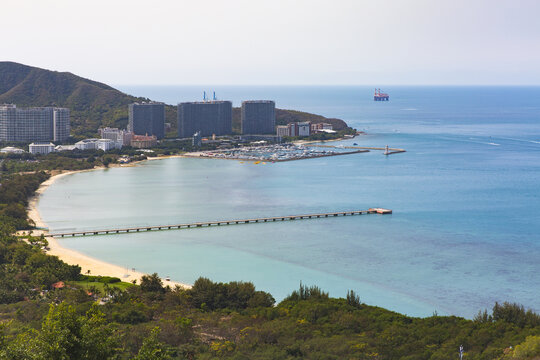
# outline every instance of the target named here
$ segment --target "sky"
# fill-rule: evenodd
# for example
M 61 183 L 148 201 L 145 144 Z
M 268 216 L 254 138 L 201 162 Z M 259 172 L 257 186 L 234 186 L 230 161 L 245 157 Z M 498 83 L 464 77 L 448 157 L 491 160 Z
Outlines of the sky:
M 2 0 L 2 8 L 0 61 L 13 61 L 57 71 L 65 71 L 113 85 L 425 85 L 540 85 L 540 0 L 205 0 L 201 1 L 169 0 L 142 1 L 138 0 Z

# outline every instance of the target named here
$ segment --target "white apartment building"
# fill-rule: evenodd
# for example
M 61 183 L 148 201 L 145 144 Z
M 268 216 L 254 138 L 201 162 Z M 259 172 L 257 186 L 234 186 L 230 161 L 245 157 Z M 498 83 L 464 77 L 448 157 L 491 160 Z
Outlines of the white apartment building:
M 47 154 L 54 151 L 55 147 L 56 146 L 52 143 L 31 143 L 29 146 L 29 152 L 33 154 Z
M 107 151 L 115 149 L 120 149 L 122 146 L 122 144 L 113 140 L 109 139 L 100 139 L 98 140 L 97 141 L 96 148 L 100 150 Z
M 74 144 L 77 149 L 84 150 L 96 150 L 97 148 L 97 143 L 98 139 L 92 138 L 90 139 L 84 139 Z
M 133 133 L 126 130 L 121 130 L 117 128 L 111 128 L 107 127 L 105 128 L 101 128 L 98 130 L 100 135 L 102 139 L 109 139 L 114 141 L 120 144 L 120 148 L 123 146 L 130 146 Z
M 9 147 L 5 147 L 1 149 L 0 148 L 0 153 L 4 153 L 21 154 L 25 152 L 24 150 L 19 148 L 13 147 L 7 146 Z

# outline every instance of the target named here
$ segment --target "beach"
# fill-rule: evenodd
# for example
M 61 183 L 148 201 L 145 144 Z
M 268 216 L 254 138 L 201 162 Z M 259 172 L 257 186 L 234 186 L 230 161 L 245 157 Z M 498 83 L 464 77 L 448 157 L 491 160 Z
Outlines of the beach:
M 31 199 L 29 199 L 28 210 L 28 217 L 34 221 L 36 228 L 32 232 L 33 236 L 44 234 L 49 244 L 49 249 L 46 254 L 57 256 L 67 264 L 80 266 L 82 274 L 118 277 L 125 282 L 131 282 L 135 281 L 138 285 L 142 276 L 147 274 L 99 260 L 86 255 L 79 252 L 62 247 L 55 238 L 47 236 L 47 225 L 40 216 L 37 207 L 41 194 L 51 185 L 60 178 L 74 173 L 98 170 L 102 170 L 102 168 L 96 168 L 85 170 L 60 172 L 52 175 L 49 179 L 42 183 Z M 162 278 L 164 286 L 190 288 L 190 285 L 174 281 L 169 281 Z M 152 158 L 150 160 L 161 159 L 159 158 Z

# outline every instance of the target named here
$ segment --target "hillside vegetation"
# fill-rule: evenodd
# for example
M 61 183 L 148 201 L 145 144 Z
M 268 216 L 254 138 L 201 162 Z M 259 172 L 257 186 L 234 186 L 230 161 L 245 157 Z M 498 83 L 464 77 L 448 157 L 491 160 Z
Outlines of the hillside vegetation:
M 71 108 L 71 115 L 72 135 L 76 138 L 91 137 L 97 135 L 97 129 L 101 126 L 106 126 L 126 128 L 128 120 L 128 104 L 138 101 L 149 101 L 150 99 L 132 96 L 124 93 L 105 84 L 80 77 L 68 72 L 57 72 L 12 62 L 0 62 L 0 104 L 7 103 L 13 103 L 20 107 L 33 106 L 55 106 Z M 347 126 L 343 121 L 336 119 L 327 119 L 321 116 L 302 112 L 277 109 L 277 124 L 295 121 L 329 122 L 335 125 L 339 130 Z M 171 124 L 174 131 L 169 132 L 170 136 L 175 137 L 177 123 L 176 106 L 167 105 L 165 113 L 166 121 Z M 236 107 L 233 112 L 233 129 L 238 132 L 240 128 L 240 110 Z

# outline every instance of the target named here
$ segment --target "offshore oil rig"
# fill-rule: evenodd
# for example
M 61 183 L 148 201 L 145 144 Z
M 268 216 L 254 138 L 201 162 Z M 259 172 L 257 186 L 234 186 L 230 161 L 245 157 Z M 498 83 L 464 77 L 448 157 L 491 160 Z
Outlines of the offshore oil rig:
M 389 101 L 389 95 L 386 93 L 381 93 L 380 89 L 375 89 L 374 97 L 374 101 Z

